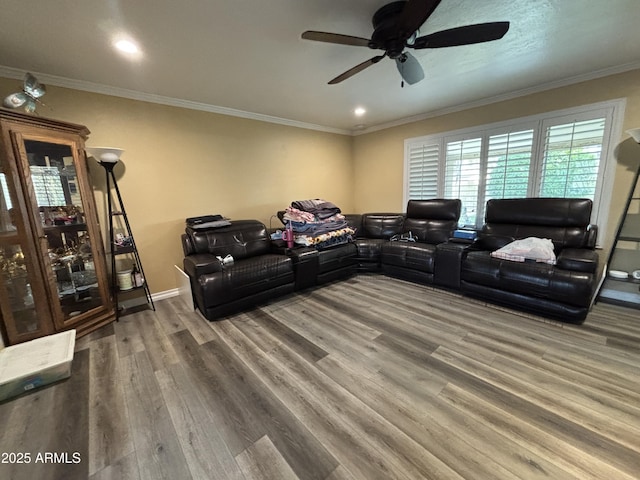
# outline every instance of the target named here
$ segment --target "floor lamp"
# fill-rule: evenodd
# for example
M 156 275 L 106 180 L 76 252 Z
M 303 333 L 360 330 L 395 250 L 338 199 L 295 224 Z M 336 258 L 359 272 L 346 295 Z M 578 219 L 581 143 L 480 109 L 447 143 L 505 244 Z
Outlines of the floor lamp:
M 118 294 L 120 290 L 131 290 L 135 288 L 144 288 L 147 302 L 154 311 L 155 309 L 143 268 L 131 229 L 114 172 L 115 167 L 123 153 L 122 149 L 107 147 L 91 147 L 86 149 L 89 154 L 94 157 L 105 170 L 109 226 L 109 241 L 111 256 L 111 278 L 112 294 L 114 298 L 117 319 L 120 314 Z M 142 285 L 131 284 L 131 288 L 121 288 L 118 284 L 116 268 L 116 255 L 133 254 L 136 266 L 142 278 Z M 115 241 L 113 218 L 120 215 L 124 221 L 129 239 L 127 244 L 121 244 Z M 114 200 L 112 194 L 112 183 L 115 190 L 117 203 L 119 210 L 113 210 Z

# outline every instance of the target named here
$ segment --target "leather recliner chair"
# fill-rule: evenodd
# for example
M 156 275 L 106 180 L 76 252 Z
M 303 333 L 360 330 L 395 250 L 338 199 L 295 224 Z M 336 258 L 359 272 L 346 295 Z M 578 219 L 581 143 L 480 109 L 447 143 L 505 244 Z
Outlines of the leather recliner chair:
M 409 200 L 402 230 L 405 237 L 410 234 L 417 240 L 413 241 L 390 241 L 383 244 L 381 251 L 381 261 L 382 271 L 387 275 L 422 283 L 433 283 L 434 277 L 434 263 L 437 245 L 448 241 L 457 227 L 461 209 L 461 201 L 457 199 L 431 199 L 429 200 Z
M 574 323 L 583 323 L 592 303 L 598 281 L 598 254 L 594 251 L 597 228 L 589 223 L 593 203 L 588 199 L 547 198 L 489 200 L 486 205 L 485 223 L 475 242 L 464 254 L 461 265 L 461 290 L 465 294 L 514 308 Z M 519 262 L 494 258 L 490 253 L 512 241 L 528 237 L 548 238 L 552 240 L 557 260 L 555 265 L 530 261 Z
M 363 214 L 351 214 L 345 215 L 348 222 L 356 231 L 356 238 L 353 240 L 357 250 L 357 254 L 355 259 L 358 271 L 365 272 L 377 272 L 381 270 L 381 258 L 382 246 L 390 241 L 392 237 L 402 234 L 404 222 L 404 214 L 398 213 L 367 213 Z
M 225 227 L 207 230 L 197 230 L 187 227 L 181 237 L 184 253 L 184 270 L 190 278 L 192 293 L 195 305 L 209 321 L 244 309 L 293 291 L 295 286 L 293 263 L 289 257 L 271 252 L 271 241 L 264 224 L 255 220 L 238 220 Z M 216 256 L 224 257 L 230 254 L 234 259 L 233 264 L 223 265 Z

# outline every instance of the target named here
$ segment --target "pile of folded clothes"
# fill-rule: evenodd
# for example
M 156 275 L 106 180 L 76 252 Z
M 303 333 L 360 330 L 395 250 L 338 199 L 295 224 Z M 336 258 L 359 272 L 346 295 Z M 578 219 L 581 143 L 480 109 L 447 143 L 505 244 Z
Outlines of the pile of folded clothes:
M 356 231 L 348 225 L 340 209 L 333 203 L 320 199 L 293 201 L 291 206 L 287 207 L 281 219 L 285 226 L 291 225 L 294 235 L 294 243 L 306 246 L 313 246 L 319 249 L 352 241 Z

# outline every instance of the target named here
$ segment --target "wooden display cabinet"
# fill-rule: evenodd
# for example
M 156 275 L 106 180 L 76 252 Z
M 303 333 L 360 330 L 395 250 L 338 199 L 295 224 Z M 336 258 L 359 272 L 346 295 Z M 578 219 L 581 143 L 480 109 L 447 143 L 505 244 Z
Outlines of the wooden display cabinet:
M 89 132 L 86 127 L 0 109 L 0 323 L 5 344 L 13 344 L 73 328 L 80 336 L 116 319 L 109 289 L 108 273 L 92 188 L 89 181 L 84 142 Z

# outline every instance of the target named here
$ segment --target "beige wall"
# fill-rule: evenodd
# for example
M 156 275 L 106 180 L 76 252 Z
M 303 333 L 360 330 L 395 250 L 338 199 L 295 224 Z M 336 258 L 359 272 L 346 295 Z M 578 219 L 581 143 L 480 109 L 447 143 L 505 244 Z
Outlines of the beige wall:
M 152 292 L 161 292 L 175 288 L 173 264 L 181 265 L 183 256 L 179 239 L 187 216 L 219 213 L 234 219 L 255 218 L 269 225 L 271 215 L 296 199 L 321 197 L 331 200 L 346 212 L 403 211 L 403 151 L 405 139 L 516 118 L 554 110 L 619 98 L 627 98 L 623 130 L 640 126 L 640 70 L 620 74 L 543 92 L 353 137 L 326 133 L 49 86 L 44 100 L 48 107 L 38 107 L 39 115 L 86 125 L 91 131 L 87 146 L 114 146 L 126 150 L 116 173 Z M 612 233 L 622 211 L 634 169 L 640 159 L 640 148 L 623 134 L 616 152 L 617 165 L 609 224 L 600 228 Z M 92 159 L 90 164 L 99 210 L 104 211 L 104 172 Z M 0 92 L 10 93 L 20 88 L 20 81 L 0 78 Z
M 183 256 L 180 239 L 186 217 L 218 213 L 233 219 L 256 218 L 269 226 L 271 216 L 294 200 L 325 197 L 347 211 L 353 211 L 352 137 L 191 110 L 48 86 L 48 92 L 43 99 L 48 107 L 38 107 L 38 113 L 43 116 L 85 125 L 92 131 L 86 146 L 114 146 L 126 150 L 115 171 L 152 294 L 175 288 L 173 264 L 182 265 Z M 93 159 L 90 163 L 99 211 L 104 211 L 104 171 Z M 0 91 L 7 94 L 20 88 L 20 81 L 0 78 Z M 103 231 L 107 223 L 102 217 Z
M 640 69 L 629 72 L 602 78 L 462 111 L 423 120 L 355 137 L 353 149 L 354 169 L 354 207 L 357 212 L 378 211 L 403 211 L 404 139 L 507 120 L 550 111 L 620 98 L 627 98 L 623 127 L 623 132 L 631 128 L 640 127 Z M 604 245 L 605 251 L 610 243 L 611 232 L 615 231 L 628 194 L 633 175 L 640 159 L 640 148 L 623 133 L 616 151 L 617 166 L 608 225 L 599 226 L 606 239 Z

